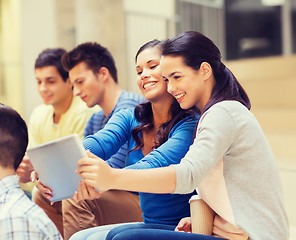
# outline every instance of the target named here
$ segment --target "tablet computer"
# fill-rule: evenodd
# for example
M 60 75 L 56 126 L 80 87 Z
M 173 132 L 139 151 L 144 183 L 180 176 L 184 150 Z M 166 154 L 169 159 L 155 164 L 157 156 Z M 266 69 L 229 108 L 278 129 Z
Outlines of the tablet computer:
M 52 190 L 52 195 L 51 201 L 53 202 L 62 200 L 68 198 L 72 197 L 74 193 L 78 188 L 78 184 L 81 179 L 75 171 L 78 167 L 76 163 L 81 157 L 87 156 L 84 148 L 80 139 L 77 134 L 73 134 L 68 136 L 64 137 L 27 149 L 27 153 L 30 160 L 35 170 L 38 174 L 38 176 L 43 185 L 50 187 Z

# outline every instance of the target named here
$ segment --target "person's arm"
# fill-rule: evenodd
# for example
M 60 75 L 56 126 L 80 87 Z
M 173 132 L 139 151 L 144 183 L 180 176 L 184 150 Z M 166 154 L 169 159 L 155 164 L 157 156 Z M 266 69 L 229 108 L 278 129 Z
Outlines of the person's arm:
M 169 165 L 179 163 L 181 159 L 185 155 L 189 148 L 192 143 L 193 136 L 197 120 L 196 116 L 192 121 L 191 117 L 179 122 L 173 127 L 169 135 L 168 140 L 159 147 L 147 155 L 140 161 L 135 164 L 129 166 L 125 169 L 138 169 L 155 168 L 169 166 Z M 88 164 L 90 168 L 89 169 L 93 170 L 92 175 L 101 174 L 96 172 L 95 168 L 96 166 L 96 161 L 93 161 L 93 168 L 91 167 L 92 163 L 90 161 Z M 78 200 L 80 195 L 84 194 L 78 194 Z M 94 180 L 97 177 L 93 176 Z M 104 188 L 99 190 L 105 190 Z M 119 174 L 122 172 L 118 172 Z
M 125 143 L 125 144 L 120 147 L 118 151 L 114 154 L 107 160 L 106 161 L 111 167 L 116 168 L 124 168 L 126 165 L 126 158 L 128 154 L 129 149 L 128 148 L 128 142 Z
M 103 129 L 92 135 L 87 136 L 83 141 L 84 149 L 89 150 L 96 155 L 105 160 L 107 160 L 118 151 L 120 147 L 127 142 L 129 136 L 130 136 L 132 120 L 133 110 L 131 109 L 124 109 L 113 115 Z
M 96 113 L 92 115 L 92 116 L 87 123 L 85 128 L 84 131 L 84 136 L 85 138 L 90 135 L 96 134 L 99 131 L 103 129 L 104 112 L 100 111 Z M 114 168 L 124 168 L 125 166 L 125 160 L 128 153 L 128 147 L 126 142 L 123 146 L 121 146 L 119 150 L 107 160 L 106 160 L 109 165 Z
M 31 181 L 31 177 L 30 179 L 31 174 L 34 170 L 34 169 L 30 160 L 26 153 L 25 155 L 22 160 L 22 161 L 16 171 L 16 173 L 19 177 L 19 182 L 26 183 Z
M 151 152 L 139 161 L 136 163 L 125 168 L 132 169 L 142 169 L 162 167 L 168 166 L 172 164 L 176 164 L 180 163 L 180 161 L 185 155 L 193 141 L 193 136 L 197 121 L 197 116 L 192 121 L 192 117 L 189 117 L 181 121 L 176 124 L 169 133 L 168 140 L 156 149 Z
M 217 163 L 220 159 L 227 151 L 233 141 L 236 130 L 232 119 L 228 113 L 222 109 L 204 116 L 204 122 L 200 128 L 196 138 L 194 142 L 180 164 L 165 167 L 149 169 L 113 169 L 100 159 L 89 152 L 88 158 L 84 158 L 78 161 L 78 166 L 80 166 L 77 170 L 78 174 L 83 178 L 87 184 L 102 190 L 114 189 L 143 192 L 156 193 L 188 193 L 193 191 L 201 181 Z
M 84 179 L 85 183 L 102 191 L 113 189 L 141 192 L 158 193 L 170 193 L 174 192 L 176 183 L 176 179 L 175 168 L 171 166 L 167 167 L 148 169 L 141 170 L 137 169 L 115 169 L 110 167 L 106 162 L 90 152 L 91 151 L 87 151 L 88 157 L 80 159 L 77 163 L 78 166 L 77 173 Z

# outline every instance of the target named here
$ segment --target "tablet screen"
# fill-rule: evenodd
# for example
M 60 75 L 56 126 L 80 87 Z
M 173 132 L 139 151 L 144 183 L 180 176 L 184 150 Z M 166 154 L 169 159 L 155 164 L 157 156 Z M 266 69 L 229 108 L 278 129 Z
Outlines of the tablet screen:
M 80 139 L 77 134 L 73 134 L 68 136 L 33 147 L 28 149 L 27 153 L 34 168 L 37 173 L 40 180 L 44 185 L 50 187 L 52 190 L 52 195 L 51 201 L 53 202 L 62 200 L 67 198 L 71 198 L 78 187 L 78 184 L 81 179 L 75 171 L 77 168 L 76 164 L 79 159 L 87 155 Z

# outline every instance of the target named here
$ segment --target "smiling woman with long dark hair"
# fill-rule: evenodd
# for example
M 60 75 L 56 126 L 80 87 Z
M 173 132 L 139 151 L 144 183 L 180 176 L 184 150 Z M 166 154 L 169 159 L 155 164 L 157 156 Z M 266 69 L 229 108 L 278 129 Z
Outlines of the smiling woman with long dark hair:
M 142 169 L 163 167 L 179 163 L 182 157 L 184 157 L 189 148 L 192 143 L 195 127 L 197 120 L 197 113 L 192 109 L 182 109 L 175 98 L 167 92 L 167 83 L 163 78 L 160 70 L 161 42 L 156 40 L 147 43 L 141 47 L 136 55 L 137 84 L 143 95 L 148 101 L 135 107 L 115 113 L 106 125 L 104 129 L 93 135 L 86 137 L 83 143 L 93 153 L 103 159 L 108 159 L 124 142 L 128 141 L 128 145 L 129 153 L 126 159 L 126 169 Z M 153 226 L 156 224 L 163 224 L 170 229 L 174 229 L 182 217 L 189 216 L 190 210 L 188 202 L 190 198 L 195 193 L 194 188 L 190 193 L 174 195 L 170 194 L 155 194 L 139 192 L 140 203 L 143 214 L 144 223 L 140 224 L 147 226 Z M 70 239 L 84 239 L 90 234 L 96 231 L 101 235 L 101 230 L 106 228 L 97 228 L 91 229 L 76 233 Z M 82 197 L 84 190 L 78 191 L 77 200 L 84 199 Z M 96 163 L 91 166 L 96 168 Z
M 121 189 L 146 192 L 184 194 L 188 193 L 197 188 L 202 199 L 212 208 L 215 214 L 212 236 L 180 232 L 190 229 L 190 218 L 180 222 L 176 231 L 160 229 L 156 230 L 143 229 L 135 227 L 125 228 L 116 228 L 109 233 L 106 240 L 157 239 L 183 240 L 192 239 L 216 239 L 217 237 L 225 239 L 288 239 L 288 225 L 279 178 L 274 158 L 270 147 L 258 122 L 250 111 L 250 102 L 244 90 L 230 71 L 221 61 L 221 55 L 219 50 L 210 39 L 198 32 L 189 31 L 178 35 L 165 43 L 160 64 L 162 73 L 168 84 L 168 92 L 176 98 L 182 109 L 188 109 L 194 106 L 198 108 L 201 114 L 197 128 L 194 142 L 180 164 L 173 165 L 168 167 L 135 171 L 112 169 L 98 158 L 84 158 L 77 163 L 83 165 L 77 170 L 87 184 L 103 189 Z M 89 168 L 88 164 L 96 161 L 96 169 Z

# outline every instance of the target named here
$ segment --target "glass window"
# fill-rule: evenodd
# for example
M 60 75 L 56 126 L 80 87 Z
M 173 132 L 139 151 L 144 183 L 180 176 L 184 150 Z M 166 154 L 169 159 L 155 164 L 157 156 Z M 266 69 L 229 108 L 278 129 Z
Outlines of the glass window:
M 178 20 L 176 24 L 176 33 L 191 30 L 196 30 L 201 32 L 214 41 L 222 52 L 222 56 L 227 60 L 268 56 L 296 53 L 296 0 L 176 0 L 176 12 Z
M 291 2 L 292 16 L 292 25 L 291 23 L 292 29 L 292 41 L 293 45 L 292 47 L 293 49 L 293 53 L 296 53 L 296 0 L 292 0 Z
M 255 57 L 275 55 L 279 55 L 282 54 L 282 46 L 281 13 L 281 7 L 266 4 L 266 1 L 256 0 L 226 0 L 225 4 L 226 44 L 227 59 L 233 59 Z

